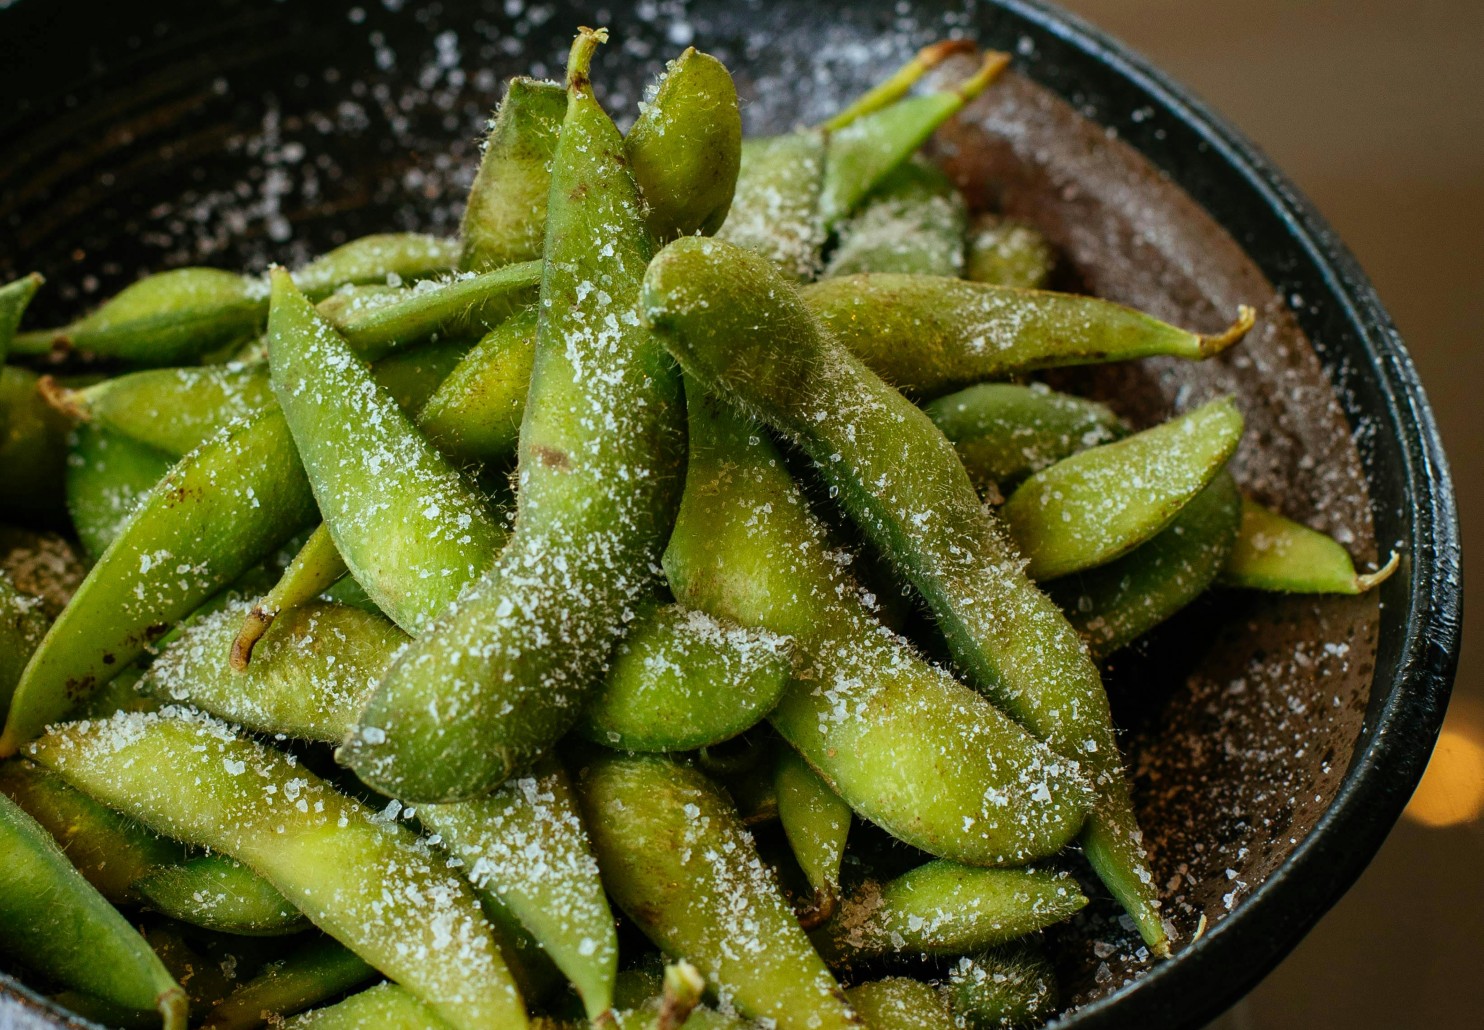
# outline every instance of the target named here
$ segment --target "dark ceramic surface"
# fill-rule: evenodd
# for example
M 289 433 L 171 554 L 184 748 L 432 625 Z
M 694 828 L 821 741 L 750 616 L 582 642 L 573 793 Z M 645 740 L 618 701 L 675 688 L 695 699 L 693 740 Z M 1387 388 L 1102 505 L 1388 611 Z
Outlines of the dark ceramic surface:
M 616 32 L 597 76 L 613 109 L 631 109 L 648 74 L 689 38 L 728 59 L 737 74 L 752 132 L 819 117 L 921 43 L 953 28 L 1015 52 L 1020 76 L 1001 84 L 938 142 L 939 156 L 976 200 L 1035 220 L 1066 252 L 1065 282 L 1203 329 L 1219 326 L 1241 301 L 1260 307 L 1260 331 L 1218 363 L 1148 362 L 1066 379 L 1146 421 L 1223 391 L 1236 393 L 1250 423 L 1237 471 L 1247 489 L 1292 515 L 1340 534 L 1362 558 L 1397 548 L 1404 566 L 1377 598 L 1312 600 L 1227 595 L 1202 604 L 1116 663 L 1109 682 L 1171 918 L 1182 938 L 1178 960 L 1151 969 L 1105 899 L 1051 943 L 1078 1010 L 1066 1026 L 1195 1026 L 1231 1002 L 1275 963 L 1358 875 L 1398 815 L 1426 762 L 1451 682 L 1459 620 L 1457 532 L 1447 472 L 1424 396 L 1387 316 L 1341 243 L 1248 144 L 1138 60 L 1071 18 L 1033 4 L 916 5 L 908 18 L 889 5 L 857 5 L 848 13 L 801 3 L 551 5 L 487 4 L 162 3 L 150 11 L 27 0 L 0 11 L 0 94 L 19 101 L 0 111 L 0 276 L 37 267 L 53 281 L 37 313 L 59 319 L 147 269 L 196 261 L 234 267 L 295 259 L 359 233 L 393 227 L 450 231 L 473 167 L 476 135 L 504 77 L 543 61 L 554 72 L 577 21 L 607 22 Z M 22 1010 L 0 992 L 0 1026 Z

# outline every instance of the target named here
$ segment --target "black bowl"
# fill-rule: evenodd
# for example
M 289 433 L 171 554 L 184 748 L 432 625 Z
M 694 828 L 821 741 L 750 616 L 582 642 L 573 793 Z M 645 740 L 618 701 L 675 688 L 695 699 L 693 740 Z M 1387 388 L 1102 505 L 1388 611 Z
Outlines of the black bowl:
M 1204 328 L 1217 328 L 1241 301 L 1259 306 L 1262 326 L 1241 348 L 1203 365 L 1156 361 L 1065 377 L 1144 421 L 1218 392 L 1235 392 L 1250 421 L 1237 475 L 1257 497 L 1342 537 L 1362 558 L 1397 549 L 1402 570 L 1372 598 L 1220 596 L 1200 605 L 1114 663 L 1109 682 L 1170 918 L 1182 938 L 1175 960 L 1151 965 L 1105 896 L 1049 941 L 1076 1008 L 1063 1026 L 1194 1027 L 1228 1006 L 1275 964 L 1356 879 L 1397 818 L 1424 768 L 1441 720 L 1457 659 L 1461 602 L 1458 533 L 1450 480 L 1432 416 L 1408 356 L 1365 276 L 1322 220 L 1252 145 L 1139 58 L 1076 19 L 1034 2 L 896 4 L 649 0 L 633 4 L 238 1 L 102 5 L 21 0 L 0 13 L 0 193 L 0 280 L 36 267 L 53 281 L 34 309 L 40 321 L 61 320 L 145 270 L 193 262 L 239 267 L 294 261 L 354 235 L 391 228 L 452 231 L 476 157 L 475 139 L 506 75 L 557 70 L 576 23 L 606 23 L 615 31 L 594 75 L 611 110 L 629 111 L 660 62 L 691 41 L 726 58 L 738 77 L 751 132 L 819 118 L 923 43 L 951 31 L 1014 52 L 1016 71 L 938 137 L 935 151 L 973 199 L 1034 220 L 1066 253 L 1065 282 Z M 0 974 L 0 1023 L 50 1025 L 62 1017 L 13 979 Z

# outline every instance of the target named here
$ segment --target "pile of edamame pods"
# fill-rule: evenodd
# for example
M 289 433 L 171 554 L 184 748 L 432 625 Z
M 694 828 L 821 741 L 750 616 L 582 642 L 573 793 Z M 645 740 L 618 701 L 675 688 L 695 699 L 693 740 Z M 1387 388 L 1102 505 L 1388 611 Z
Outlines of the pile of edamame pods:
M 1340 544 L 1244 499 L 1226 468 L 1244 429 L 1234 401 L 1220 398 L 1137 433 L 1104 406 L 1028 380 L 1036 369 L 1164 355 L 1201 361 L 1240 341 L 1254 316 L 1205 336 L 1092 297 L 1044 291 L 1056 255 L 1034 228 L 970 212 L 955 186 L 918 151 L 938 127 L 991 85 L 1008 58 L 991 52 L 954 82 L 925 72 L 976 50 L 962 40 L 935 44 L 823 125 L 744 141 L 732 77 L 717 59 L 690 48 L 669 64 L 622 135 L 595 95 L 588 68 L 605 30 L 579 31 L 563 83 L 513 78 L 494 118 L 457 241 L 397 233 L 355 240 L 300 268 L 257 276 L 193 267 L 147 276 L 69 326 L 20 329 L 39 275 L 0 287 L 0 519 L 7 552 L 65 524 L 86 569 L 63 608 L 0 575 L 0 950 L 7 965 L 70 1008 L 112 1026 L 438 1027 L 1005 1027 L 1035 1025 L 1057 1011 L 1056 979 L 1034 938 L 1087 905 L 1122 906 L 1154 959 L 1173 944 L 1137 825 L 1098 664 L 1215 586 L 1356 594 L 1390 573 L 1359 574 Z

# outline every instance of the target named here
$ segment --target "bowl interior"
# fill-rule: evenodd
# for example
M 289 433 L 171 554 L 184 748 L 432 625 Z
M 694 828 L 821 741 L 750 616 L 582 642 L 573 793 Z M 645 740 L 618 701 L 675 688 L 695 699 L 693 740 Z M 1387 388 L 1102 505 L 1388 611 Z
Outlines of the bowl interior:
M 453 233 L 478 155 L 477 139 L 510 74 L 557 75 L 573 28 L 583 20 L 609 24 L 615 34 L 593 73 L 603 100 L 625 122 L 660 64 L 691 42 L 724 58 L 736 75 L 750 133 L 821 119 L 922 44 L 953 31 L 1017 53 L 1017 68 L 935 141 L 935 153 L 979 207 L 998 208 L 1041 226 L 1065 255 L 1062 285 L 1116 299 L 1201 331 L 1225 326 L 1240 302 L 1260 310 L 1258 329 L 1238 348 L 1202 365 L 1161 359 L 1056 377 L 1058 383 L 1099 397 L 1143 425 L 1221 394 L 1235 394 L 1249 425 L 1234 471 L 1254 497 L 1339 538 L 1363 562 L 1376 558 L 1373 504 L 1392 541 L 1407 541 L 1407 500 L 1382 399 L 1352 358 L 1355 317 L 1257 190 L 1231 197 L 1232 159 L 1190 128 L 1190 112 L 1159 102 L 1086 38 L 1021 4 L 937 11 L 932 5 L 855 4 L 847 11 L 809 3 L 538 4 L 509 0 L 481 4 L 163 3 L 153 15 L 103 11 L 81 33 L 64 30 L 70 5 L 29 0 L 0 16 L 0 32 L 22 42 L 20 61 L 0 77 L 18 103 L 0 122 L 0 280 L 35 267 L 51 280 L 33 309 L 38 321 L 63 320 L 147 270 L 198 262 L 236 268 L 295 263 L 358 234 L 395 229 Z M 1402 642 L 1384 643 L 1377 598 L 1289 598 L 1228 593 L 1210 597 L 1113 662 L 1108 680 L 1167 912 L 1184 945 L 1233 921 L 1304 843 L 1340 793 L 1363 733 L 1380 715 L 1370 684 L 1397 666 Z M 1140 980 L 1151 965 L 1111 900 L 1093 886 L 1094 905 L 1050 940 L 1072 1004 L 1086 1006 Z M 1146 1010 L 1156 1026 L 1181 1024 L 1218 1007 L 1264 971 L 1341 890 L 1359 868 L 1325 882 L 1270 942 L 1227 955 L 1229 986 Z M 1381 599 L 1404 610 L 1406 568 Z M 1067 1024 L 1095 1021 L 1107 1005 L 1091 1005 Z

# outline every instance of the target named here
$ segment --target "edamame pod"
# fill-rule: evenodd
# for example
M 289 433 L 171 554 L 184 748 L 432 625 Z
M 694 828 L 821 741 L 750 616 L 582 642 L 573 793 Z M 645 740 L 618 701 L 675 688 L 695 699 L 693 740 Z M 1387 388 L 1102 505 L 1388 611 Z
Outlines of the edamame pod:
M 968 217 L 964 199 L 943 173 L 922 158 L 912 158 L 887 174 L 865 201 L 860 210 L 837 226 L 838 241 L 823 271 L 826 277 L 868 272 L 886 272 L 958 276 L 964 269 L 964 239 Z
M 954 1013 L 947 1000 L 940 992 L 927 984 L 905 977 L 892 977 L 855 986 L 846 992 L 847 999 L 866 1024 L 874 1030 L 946 1030 L 957 1025 Z
M 313 260 L 293 273 L 294 282 L 307 296 L 318 299 L 347 284 L 372 284 L 385 281 L 392 285 L 415 281 L 448 272 L 456 266 L 459 250 L 457 240 L 417 233 L 384 233 L 370 235 L 350 241 Z
M 602 686 L 595 692 L 576 727 L 588 739 L 616 749 L 635 751 L 684 751 L 721 743 L 758 724 L 775 705 L 792 675 L 787 639 L 720 621 L 703 612 L 674 605 L 651 605 L 636 621 L 615 652 Z
M 480 166 L 470 192 L 461 226 L 462 250 L 459 268 L 480 271 L 541 257 L 553 160 L 567 102 L 565 89 L 557 83 L 516 76 L 508 82 L 506 93 L 490 123 Z
M 284 613 L 266 633 L 244 675 L 231 671 L 223 659 L 234 641 L 248 605 L 235 604 L 185 625 L 178 639 L 164 649 L 141 680 L 141 689 L 151 696 L 190 704 L 254 731 L 339 743 L 354 723 L 365 700 L 401 648 L 409 638 L 383 617 L 344 605 L 313 601 Z
M 331 938 L 321 938 L 304 945 L 280 960 L 271 963 L 250 980 L 237 988 L 210 1011 L 202 1025 L 203 1030 L 253 1030 L 275 1017 L 288 1016 L 359 986 L 377 975 L 375 970 L 351 951 Z
M 1135 310 L 1092 297 L 1001 287 L 943 277 L 883 274 L 836 277 L 805 287 L 801 296 L 825 329 L 881 377 L 908 394 L 931 396 L 981 380 L 1002 378 L 1042 368 L 1126 360 L 1162 354 L 1196 360 L 1210 357 L 1241 339 L 1254 322 L 1255 312 L 1243 306 L 1234 325 L 1217 335 L 1205 336 L 1173 327 Z
M 1108 704 L 1096 667 L 1066 617 L 1024 576 L 1019 559 L 980 500 L 948 441 L 924 414 L 831 337 L 785 280 L 767 262 L 716 240 L 676 240 L 654 259 L 646 275 L 640 309 L 690 376 L 760 416 L 806 450 L 861 530 L 927 600 L 958 666 L 972 684 L 1093 778 L 1098 797 L 1081 839 L 1095 870 L 1130 913 L 1153 952 L 1167 955 L 1168 944 L 1122 769 Z
M 1358 574 L 1348 553 L 1339 543 L 1326 535 L 1294 522 L 1245 498 L 1241 501 L 1241 525 L 1235 544 L 1221 572 L 1223 585 L 1289 593 L 1328 593 L 1356 595 L 1366 592 L 1389 578 L 1399 565 L 1399 556 L 1393 553 L 1389 561 L 1374 573 Z
M 839 898 L 841 866 L 851 822 L 851 809 L 808 765 L 796 752 L 785 748 L 780 754 L 774 775 L 778 815 L 793 854 L 814 893 L 813 907 L 799 920 L 805 929 L 810 929 L 833 916 Z
M 1165 530 L 1124 557 L 1105 566 L 1048 583 L 1045 588 L 1089 646 L 1094 658 L 1104 658 L 1151 630 L 1201 595 L 1215 582 L 1237 538 L 1241 500 L 1230 474 L 1223 471 L 1199 494 L 1188 503 Z
M 826 135 L 815 128 L 778 136 L 746 139 L 741 144 L 739 172 L 731 208 L 716 237 L 759 254 L 774 263 L 784 274 L 802 282 L 812 279 L 820 272 L 822 250 L 828 234 L 818 208 L 825 166 Z
M 66 464 L 68 421 L 45 401 L 39 389 L 41 378 L 29 370 L 11 366 L 0 366 L 0 469 L 4 469 L 4 489 L 0 493 L 0 516 L 6 520 L 41 527 L 55 524 L 64 510 L 64 480 Z
M 81 419 L 178 458 L 233 422 L 257 414 L 274 404 L 265 363 L 233 364 L 146 370 L 113 377 L 58 399 Z
M 335 1004 L 295 1016 L 283 1024 L 284 1030 L 444 1030 L 450 1026 L 435 1009 L 401 986 L 387 982 L 361 991 Z
M 1023 936 L 1069 918 L 1088 903 L 1074 879 L 1064 872 L 1028 868 L 988 869 L 963 866 L 937 859 L 883 884 L 869 882 L 845 900 L 835 918 L 810 935 L 826 960 L 848 965 L 893 952 L 956 955 L 976 952 Z
M 1044 581 L 1102 565 L 1129 552 L 1164 529 L 1187 503 L 1204 489 L 1225 466 L 1241 439 L 1243 418 L 1231 399 L 1224 397 L 1148 430 L 1074 454 L 1028 477 L 999 511 L 1032 579 Z
M 695 963 L 721 1001 L 751 1017 L 772 1019 L 782 1029 L 859 1026 L 837 984 L 811 946 L 725 795 L 699 772 L 665 756 L 598 755 L 579 773 L 579 790 L 605 885 L 620 906 L 666 954 Z
M 75 429 L 66 464 L 67 505 L 72 524 L 87 555 L 97 561 L 116 538 L 145 497 L 176 463 L 172 456 L 124 435 L 91 424 L 81 424 Z
M 951 1001 L 954 1013 L 969 1030 L 1015 1030 L 1019 1028 L 1040 1026 L 1053 1016 L 1058 1006 L 1058 989 L 1054 970 L 1042 954 L 1024 945 L 1009 945 L 981 955 L 963 957 L 950 969 L 944 989 Z
M 181 863 L 159 866 L 148 872 L 133 884 L 133 889 L 151 908 L 198 926 L 231 934 L 273 936 L 298 932 L 309 925 L 306 919 L 273 885 L 251 870 L 225 855 L 212 854 L 199 856 Z
M 30 746 L 28 754 L 95 798 L 181 840 L 231 855 L 273 883 L 313 922 L 417 995 L 456 1028 L 524 1027 L 525 1020 L 519 996 L 471 890 L 402 825 L 379 818 L 279 752 L 238 735 L 224 723 L 177 707 L 156 713 L 115 715 L 112 719 L 59 724 Z
M 187 1015 L 186 996 L 139 933 L 74 869 L 57 845 L 40 825 L 7 797 L 0 797 L 0 850 L 7 856 L 0 866 L 0 918 L 7 930 L 0 938 L 0 948 L 12 959 L 58 981 L 131 1010 L 160 1012 L 167 1030 L 185 1030 Z
M 1075 764 L 1058 756 L 978 695 L 926 661 L 871 615 L 848 568 L 852 557 L 837 547 L 788 474 L 777 451 L 755 427 L 718 408 L 718 403 L 693 391 L 689 405 L 691 454 L 681 512 L 663 562 L 673 590 L 683 602 L 723 617 L 793 637 L 800 666 L 769 721 L 836 793 L 861 815 L 904 841 L 933 854 L 975 864 L 1016 864 L 1056 852 L 1076 834 L 1091 798 Z
M 10 345 L 25 311 L 37 291 L 44 281 L 43 277 L 35 272 L 0 287 L 0 365 L 4 364 L 8 356 Z
M 236 426 L 187 455 L 154 486 L 96 564 L 34 654 L 16 690 L 0 744 L 2 758 L 100 687 L 212 594 L 239 577 L 312 517 L 314 500 L 298 463 L 274 461 L 275 456 L 292 453 L 293 443 L 281 415 L 273 410 Z
M 987 52 L 977 73 L 951 90 L 935 92 L 907 98 L 855 118 L 829 135 L 828 151 L 819 197 L 819 208 L 826 230 L 857 208 L 860 202 L 892 171 L 914 154 L 935 130 L 986 89 L 1009 64 L 1009 55 L 993 51 Z
M 45 634 L 49 622 L 41 610 L 41 602 L 18 591 L 4 572 L 0 570 L 0 715 L 8 709 L 11 696 L 27 662 Z
M 542 270 L 541 261 L 524 261 L 477 274 L 466 274 L 444 281 L 419 283 L 417 287 L 380 299 L 367 301 L 341 313 L 332 312 L 325 316 L 354 352 L 366 361 L 382 358 L 392 350 L 435 335 L 447 337 L 474 337 L 482 334 L 534 301 Z
M 311 487 L 339 554 L 378 607 L 411 633 L 421 630 L 473 579 L 492 565 L 507 535 L 479 495 L 425 439 L 339 335 L 324 322 L 283 271 L 275 269 L 269 323 L 271 381 Z
M 157 835 L 123 815 L 114 812 L 73 787 L 53 772 L 19 757 L 0 764 L 0 791 L 22 808 L 55 838 L 77 870 L 108 900 L 116 904 L 139 900 L 132 887 L 152 869 L 185 861 L 185 846 Z
M 499 461 L 515 452 L 535 358 L 537 310 L 534 306 L 520 310 L 484 336 L 443 381 L 418 414 L 418 426 L 438 449 L 455 462 L 469 464 Z
M 567 773 L 556 760 L 544 758 L 529 775 L 519 776 L 485 797 L 449 804 L 423 804 L 415 810 L 424 826 L 438 835 L 444 848 L 463 861 L 465 873 L 476 889 L 494 895 L 535 937 L 582 996 L 589 1019 L 595 1021 L 612 1006 L 618 954 L 617 933 Z
M 639 116 L 624 140 L 624 153 L 642 196 L 648 230 L 657 241 L 665 242 L 678 236 L 715 233 L 727 217 L 738 178 L 742 140 L 742 127 L 735 86 L 726 67 L 718 59 L 689 46 L 678 58 L 668 63 L 658 80 L 648 88 Z
M 922 406 L 925 413 L 953 444 L 973 484 L 982 492 L 1017 483 L 1021 479 L 1083 449 L 1110 442 L 1124 434 L 1119 418 L 1103 404 L 1050 390 L 1043 384 L 982 383 L 938 398 Z
M 671 527 L 679 492 L 683 443 L 678 374 L 666 353 L 634 313 L 640 279 L 651 249 L 632 178 L 623 164 L 619 132 L 593 97 L 587 73 L 593 52 L 606 33 L 584 31 L 573 44 L 568 74 L 569 104 L 554 162 L 535 366 L 520 439 L 518 511 L 513 535 L 498 564 L 407 650 L 387 675 L 340 754 L 365 782 L 415 802 L 457 800 L 486 792 L 547 749 L 576 719 L 636 605 L 657 588 L 659 555 Z M 606 242 L 594 249 L 594 232 Z
M 187 267 L 150 275 L 132 284 L 81 319 L 56 329 L 37 330 L 16 336 L 13 342 L 15 353 L 32 354 L 74 350 L 139 364 L 162 365 L 186 363 L 202 354 L 256 333 L 261 327 L 266 295 L 260 280 L 215 268 Z
M 1056 264 L 1056 255 L 1050 244 L 1034 227 L 985 212 L 976 218 L 968 235 L 965 277 L 973 281 L 1002 286 L 1029 289 L 1044 289 Z

